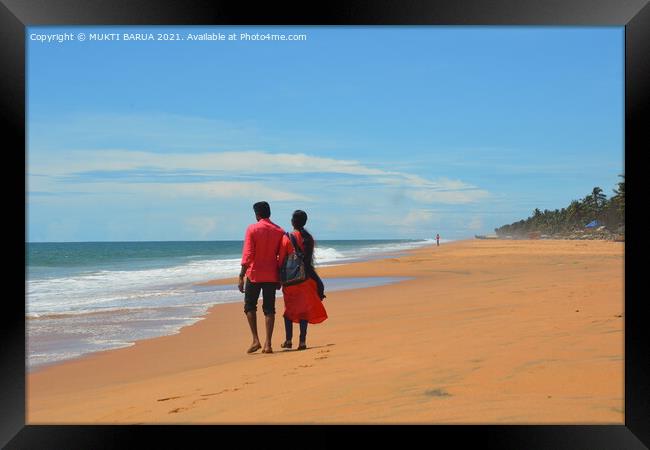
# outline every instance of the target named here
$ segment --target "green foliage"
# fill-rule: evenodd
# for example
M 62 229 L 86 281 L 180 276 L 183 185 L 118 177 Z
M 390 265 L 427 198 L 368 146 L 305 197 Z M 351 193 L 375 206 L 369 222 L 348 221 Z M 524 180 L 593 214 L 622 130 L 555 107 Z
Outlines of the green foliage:
M 573 200 L 566 208 L 541 211 L 537 208 L 534 209 L 532 215 L 526 219 L 494 229 L 498 236 L 525 237 L 528 232 L 536 231 L 549 235 L 577 230 L 583 230 L 586 224 L 596 219 L 603 224 L 611 231 L 617 231 L 620 227 L 624 227 L 625 207 L 625 180 L 624 175 L 619 175 L 622 179 L 613 191 L 615 195 L 609 200 L 600 187 L 594 187 L 591 193 L 580 200 Z

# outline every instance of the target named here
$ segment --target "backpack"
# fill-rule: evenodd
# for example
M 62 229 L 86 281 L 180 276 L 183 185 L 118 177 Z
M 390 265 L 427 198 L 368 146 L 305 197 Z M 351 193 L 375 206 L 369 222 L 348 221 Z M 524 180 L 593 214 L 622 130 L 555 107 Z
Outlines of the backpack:
M 280 277 L 282 285 L 286 286 L 298 284 L 303 282 L 307 279 L 303 253 L 298 246 L 294 235 L 289 233 L 285 233 L 289 238 L 294 249 L 294 253 L 288 255 L 280 269 Z

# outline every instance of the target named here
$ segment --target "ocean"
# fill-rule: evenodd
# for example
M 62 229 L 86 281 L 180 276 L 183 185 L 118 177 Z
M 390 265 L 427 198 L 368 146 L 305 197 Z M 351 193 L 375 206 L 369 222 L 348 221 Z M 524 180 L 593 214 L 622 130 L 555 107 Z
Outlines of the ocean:
M 26 296 L 27 370 L 94 352 L 133 345 L 136 340 L 177 333 L 183 327 L 199 321 L 210 307 L 218 303 L 239 302 L 242 296 L 235 286 L 198 286 L 197 282 L 234 277 L 239 273 L 242 241 L 192 241 L 188 242 L 90 242 L 68 243 L 26 243 Z M 377 258 L 384 255 L 435 243 L 435 240 L 318 240 L 314 258 L 316 267 Z M 369 279 L 325 280 L 326 291 L 384 284 L 398 279 Z

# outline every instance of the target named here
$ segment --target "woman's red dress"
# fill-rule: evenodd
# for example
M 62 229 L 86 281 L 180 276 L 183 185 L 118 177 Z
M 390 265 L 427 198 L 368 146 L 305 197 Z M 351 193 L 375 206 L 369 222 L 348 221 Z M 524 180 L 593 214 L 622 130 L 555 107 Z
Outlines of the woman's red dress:
M 282 287 L 285 309 L 284 316 L 293 322 L 298 323 L 302 320 L 306 320 L 312 324 L 320 323 L 327 319 L 327 314 L 317 291 L 317 284 L 312 278 L 308 278 L 307 280 L 299 284 Z M 280 249 L 279 260 L 281 265 L 287 256 L 294 252 L 291 240 L 285 235 L 282 240 Z M 293 234 L 301 250 L 304 248 L 303 240 L 300 232 L 294 231 Z

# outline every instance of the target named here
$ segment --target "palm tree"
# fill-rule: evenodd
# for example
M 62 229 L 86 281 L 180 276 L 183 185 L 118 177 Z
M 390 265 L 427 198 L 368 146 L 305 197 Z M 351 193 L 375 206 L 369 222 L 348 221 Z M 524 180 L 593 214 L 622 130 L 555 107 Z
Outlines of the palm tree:
M 542 218 L 542 214 L 539 208 L 535 208 L 533 212 L 533 216 L 529 218 L 529 222 L 530 226 L 529 229 L 536 228 L 538 227 L 540 223 Z
M 614 189 L 613 191 L 616 195 L 611 199 L 616 201 L 615 202 L 621 215 L 622 221 L 624 223 L 625 199 L 625 176 L 621 174 L 618 176 L 622 178 L 622 181 L 618 182 L 618 189 Z
M 552 234 L 562 231 L 570 231 L 578 228 L 582 229 L 586 222 L 596 219 L 602 222 L 611 229 L 624 223 L 625 193 L 625 175 L 618 175 L 623 179 L 618 184 L 618 188 L 613 190 L 615 194 L 609 201 L 600 187 L 594 187 L 591 193 L 580 200 L 573 200 L 568 207 L 551 211 L 546 209 L 542 212 L 539 208 L 535 208 L 530 217 L 496 229 L 497 233 L 504 233 L 521 236 L 527 232 L 534 231 L 550 232 Z
M 602 209 L 606 202 L 606 196 L 607 195 L 603 194 L 603 190 L 599 187 L 594 187 L 591 194 L 591 198 L 596 211 L 597 212 L 598 212 Z
M 573 200 L 567 209 L 568 223 L 569 228 L 575 228 L 578 224 L 582 222 L 583 218 L 583 213 L 584 209 L 583 204 L 579 201 Z

